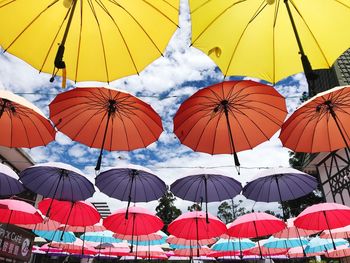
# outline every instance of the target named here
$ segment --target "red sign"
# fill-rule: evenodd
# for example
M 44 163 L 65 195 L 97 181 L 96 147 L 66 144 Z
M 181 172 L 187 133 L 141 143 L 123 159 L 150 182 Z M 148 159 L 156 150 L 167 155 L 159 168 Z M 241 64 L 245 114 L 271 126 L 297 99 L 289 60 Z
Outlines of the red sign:
M 33 245 L 34 239 L 34 234 L 31 233 L 13 225 L 0 224 L 0 257 L 3 257 L 11 259 L 15 259 L 23 261 L 28 261 L 31 255 L 31 250 Z

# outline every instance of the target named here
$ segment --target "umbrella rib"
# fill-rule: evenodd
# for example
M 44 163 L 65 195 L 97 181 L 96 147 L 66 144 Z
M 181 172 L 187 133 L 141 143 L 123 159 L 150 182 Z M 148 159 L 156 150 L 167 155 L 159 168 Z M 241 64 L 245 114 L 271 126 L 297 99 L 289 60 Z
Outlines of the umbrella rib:
M 236 122 L 239 126 L 241 130 L 244 131 L 244 130 L 241 124 L 231 110 L 229 111 L 232 113 L 232 117 L 236 120 Z M 247 137 L 247 135 L 243 132 L 244 138 L 245 136 L 246 142 L 250 145 L 248 146 L 252 149 L 253 148 L 250 143 L 250 142 Z M 255 126 L 262 132 L 265 137 L 267 137 L 262 131 L 259 127 L 257 127 L 255 123 L 249 118 L 248 119 L 252 121 Z M 237 150 L 236 151 L 237 153 Z
M 90 142 L 90 147 L 92 147 L 92 146 L 95 142 L 97 135 L 104 119 L 106 118 L 107 112 L 104 112 L 104 113 L 98 126 L 97 125 L 97 129 L 93 137 L 93 139 L 91 143 Z M 80 130 L 76 135 L 75 137 L 74 135 L 74 139 L 79 135 L 82 130 L 94 116 L 97 115 L 97 114 L 93 115 L 92 115 L 88 121 L 84 124 Z
M 45 146 L 46 144 L 46 143 L 43 138 L 42 134 L 39 129 L 38 125 L 36 125 L 33 119 L 34 118 L 32 118 L 24 113 L 25 115 L 28 119 L 33 125 L 39 136 L 41 141 Z M 22 116 L 18 116 L 22 123 L 25 130 L 26 138 L 27 136 L 28 145 L 30 145 L 30 141 L 27 129 L 23 122 L 22 118 L 20 117 Z M 36 118 L 41 122 L 42 124 L 42 120 L 40 118 Z
M 107 83 L 111 82 L 109 80 L 109 76 L 107 62 L 106 52 L 104 42 L 103 37 L 99 20 L 97 16 L 95 8 L 92 1 L 94 0 L 89 0 L 88 1 L 89 5 L 95 19 L 97 27 L 98 27 L 100 39 L 101 45 L 102 45 L 103 55 L 105 69 L 107 81 Z M 95 0 L 96 1 L 98 0 Z
M 83 2 L 84 1 L 80 0 L 80 20 L 79 37 L 77 51 L 76 63 L 75 72 L 75 82 L 76 82 L 78 74 L 79 66 L 80 53 L 81 47 L 82 30 L 83 26 Z

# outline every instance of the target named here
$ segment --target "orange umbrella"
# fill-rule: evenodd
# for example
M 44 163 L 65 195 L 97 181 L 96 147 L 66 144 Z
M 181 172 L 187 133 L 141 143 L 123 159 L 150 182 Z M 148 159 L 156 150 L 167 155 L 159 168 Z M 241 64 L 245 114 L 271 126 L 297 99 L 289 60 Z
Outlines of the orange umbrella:
M 0 146 L 11 147 L 20 147 L 29 148 L 46 145 L 55 139 L 55 130 L 49 121 L 39 109 L 31 103 L 25 99 L 8 91 L 0 90 L 0 128 L 1 132 L 0 141 Z
M 237 153 L 254 147 L 266 141 L 274 135 L 281 126 L 286 116 L 287 112 L 284 98 L 271 86 L 256 82 L 255 81 L 226 81 L 208 87 L 198 91 L 184 102 L 180 107 L 174 118 L 174 131 L 181 142 L 196 151 L 214 154 L 234 154 L 235 166 L 240 166 Z
M 78 88 L 59 94 L 50 104 L 50 118 L 59 130 L 68 136 L 73 140 L 94 148 L 101 149 L 98 161 L 95 169 L 99 172 L 101 164 L 103 149 L 110 151 L 121 150 L 128 151 L 145 147 L 157 140 L 163 130 L 160 116 L 155 112 L 151 106 L 130 94 L 113 89 L 100 87 L 96 88 Z
M 331 152 L 346 147 L 349 149 L 350 139 L 350 87 L 337 87 L 330 90 L 318 94 L 300 106 L 287 120 L 283 125 L 281 131 L 280 138 L 284 146 L 296 152 L 305 152 L 309 153 L 324 152 Z

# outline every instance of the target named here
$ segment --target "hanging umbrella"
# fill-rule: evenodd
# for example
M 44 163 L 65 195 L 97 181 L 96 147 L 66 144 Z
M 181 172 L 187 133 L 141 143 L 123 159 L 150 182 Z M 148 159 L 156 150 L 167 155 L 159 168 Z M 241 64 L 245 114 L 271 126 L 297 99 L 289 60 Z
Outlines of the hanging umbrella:
M 273 87 L 252 81 L 246 81 L 227 81 L 213 85 L 198 91 L 184 102 L 180 107 L 174 118 L 174 132 L 181 142 L 183 144 L 196 151 L 214 154 L 233 154 L 236 167 L 240 165 L 237 155 L 238 152 L 251 149 L 271 138 L 280 128 L 287 114 L 285 100 Z
M 278 232 L 273 234 L 274 237 L 279 238 L 296 238 L 307 237 L 314 234 L 318 233 L 319 231 L 303 229 L 301 228 L 297 228 L 294 224 L 294 222 L 296 218 L 291 218 L 287 219 L 287 227 Z
M 151 106 L 130 94 L 113 89 L 100 87 L 98 88 L 78 88 L 59 94 L 50 104 L 50 118 L 53 122 L 56 128 L 65 134 L 73 140 L 81 143 L 93 148 L 100 148 L 100 153 L 95 170 L 100 171 L 103 150 L 113 151 L 117 150 L 129 151 L 140 148 L 144 148 L 158 139 L 163 130 L 160 116 L 155 112 Z
M 141 246 L 136 246 L 135 252 L 130 253 L 130 254 L 138 257 L 150 259 L 153 258 L 168 258 L 165 253 L 163 249 L 159 246 L 153 245 L 155 246 L 148 247 L 150 246 L 143 246 L 139 245 Z
M 75 0 L 68 0 L 56 2 L 46 1 L 39 2 L 29 1 L 15 3 L 7 0 L 0 5 L 0 27 L 5 29 L 0 34 L 1 41 L 0 45 L 7 51 L 23 59 L 41 72 L 53 73 L 51 81 L 61 68 L 60 75 L 65 76 L 75 81 L 99 81 L 108 82 L 128 75 L 137 74 L 154 60 L 162 55 L 172 35 L 177 28 L 179 0 L 169 2 L 157 1 L 151 3 L 142 1 L 133 2 L 123 1 L 82 2 Z M 13 20 L 14 15 L 21 19 Z M 58 43 L 58 50 L 55 44 Z
M 316 0 L 306 1 L 293 0 L 279 1 L 274 0 L 264 1 L 240 1 L 232 0 L 221 3 L 213 1 L 190 0 L 192 28 L 192 44 L 210 56 L 220 68 L 225 76 L 235 75 L 256 77 L 274 83 L 290 75 L 304 71 L 308 81 L 311 94 L 313 91 L 313 81 L 315 77 L 312 69 L 330 68 L 333 63 L 343 52 L 349 48 L 350 36 L 343 36 L 350 26 L 348 18 L 350 14 L 349 8 L 350 4 L 348 0 L 341 1 L 327 0 L 320 2 Z
M 23 186 L 18 180 L 18 175 L 10 168 L 6 165 L 2 164 L 0 164 L 0 196 L 12 196 L 20 193 L 24 190 Z
M 299 239 L 297 238 L 286 239 L 288 238 L 276 238 L 271 236 L 269 239 L 267 239 L 263 246 L 267 248 L 280 248 L 287 249 L 295 247 L 303 247 L 303 246 L 308 244 L 309 241 L 307 239 L 303 238 Z
M 219 239 L 211 248 L 212 250 L 217 251 L 239 251 L 237 252 L 244 250 L 249 249 L 256 246 L 255 242 L 254 242 L 249 239 Z
M 80 170 L 68 164 L 55 162 L 49 162 L 35 165 L 23 170 L 20 174 L 20 179 L 26 188 L 45 197 L 61 200 L 75 201 L 84 200 L 92 196 L 95 191 L 93 184 L 86 178 Z
M 185 257 L 189 257 L 191 258 L 197 256 L 197 257 L 204 256 L 205 256 L 211 253 L 212 252 L 210 248 L 206 247 L 200 247 L 202 248 L 181 249 L 177 249 L 174 251 L 174 255 L 176 256 Z
M 346 246 L 342 247 L 337 248 L 337 250 L 330 250 L 325 253 L 325 256 L 328 258 L 342 258 L 349 257 L 350 255 L 350 247 Z
M 284 201 L 293 200 L 308 194 L 317 188 L 318 183 L 316 178 L 307 174 L 292 168 L 271 168 L 258 173 L 257 178 L 245 185 L 242 194 L 249 199 L 256 201 L 267 202 L 279 202 L 282 204 L 283 218 L 287 220 L 283 203 Z
M 338 228 L 330 230 L 324 230 L 320 235 L 321 238 L 331 238 L 331 234 L 333 238 L 340 238 L 349 239 L 350 237 L 350 225 L 340 228 Z
M 53 253 L 62 252 L 62 249 L 60 248 L 55 247 L 51 247 L 51 244 L 49 243 L 47 243 L 43 245 L 38 249 L 47 253 Z
M 42 222 L 37 224 L 16 224 L 17 226 L 28 229 L 32 230 L 49 231 L 57 230 L 59 228 L 60 224 L 60 223 L 50 219 L 47 219 Z M 69 231 L 71 230 L 66 230 Z M 73 230 L 72 232 L 74 232 Z
M 347 124 L 350 123 L 348 103 L 348 99 L 350 92 L 350 87 L 337 87 L 320 93 L 304 103 L 289 117 L 283 125 L 281 131 L 280 138 L 284 146 L 296 152 L 305 152 L 309 153 L 324 152 L 331 152 L 346 147 L 349 151 L 350 137 L 350 126 Z
M 254 247 L 250 249 L 246 252 L 246 254 L 261 255 L 265 257 L 270 257 L 276 255 L 284 255 L 287 253 L 288 249 L 289 248 L 274 248 L 266 247 L 265 245 L 268 241 L 269 243 L 268 239 L 262 239 L 264 240 L 259 240 L 259 246 L 258 244 Z
M 120 239 L 114 238 L 113 235 L 114 233 L 110 231 L 106 230 L 107 231 L 97 232 L 87 232 L 80 236 L 81 239 L 86 241 L 102 243 L 119 243 L 123 241 Z
M 131 244 L 131 252 L 133 252 L 133 245 L 134 237 L 137 237 L 139 235 L 145 235 L 153 233 L 159 230 L 163 227 L 163 223 L 161 219 L 149 211 L 143 208 L 137 207 L 130 207 L 128 212 L 130 217 L 125 218 L 126 213 L 126 209 L 120 209 L 103 220 L 103 224 L 106 228 L 116 233 L 126 235 L 132 235 Z
M 161 231 L 157 231 L 156 233 L 152 233 L 147 235 L 138 235 L 137 238 L 137 242 L 134 242 L 135 245 L 140 246 L 150 246 L 166 244 L 166 241 L 168 237 L 165 233 Z M 119 237 L 117 236 L 124 237 L 120 239 L 126 240 L 130 243 L 132 239 L 132 236 L 128 235 L 125 235 L 115 234 L 112 236 L 117 237 Z
M 196 211 L 192 212 L 188 212 L 181 215 L 168 225 L 168 232 L 176 237 L 188 239 L 197 241 L 189 246 L 197 246 L 197 257 L 199 257 L 199 240 L 204 239 L 208 239 L 219 236 L 227 232 L 226 225 L 217 218 L 208 213 L 208 219 L 206 219 L 206 214 L 201 211 Z
M 73 226 L 61 224 L 58 228 L 60 230 L 61 230 L 65 229 L 66 231 L 77 232 L 98 232 L 105 231 L 106 229 L 100 222 L 93 225 L 87 226 Z
M 229 224 L 227 233 L 232 237 L 247 238 L 255 238 L 263 236 L 271 235 L 285 228 L 286 227 L 285 223 L 281 220 L 269 214 L 265 213 L 257 212 L 253 212 L 239 217 L 234 221 L 230 224 Z M 260 250 L 260 257 L 262 258 L 263 255 L 260 244 L 258 239 L 257 243 Z
M 52 241 L 68 243 L 74 242 L 76 239 L 74 233 L 70 232 L 63 232 L 58 230 L 50 231 L 37 230 L 33 230 L 34 234 L 43 238 L 47 240 Z
M 165 183 L 159 178 L 155 175 L 148 171 L 145 171 L 136 166 L 130 166 L 130 168 L 113 168 L 103 172 L 97 176 L 95 180 L 96 184 L 100 191 L 104 193 L 110 197 L 115 198 L 119 200 L 128 202 L 127 212 L 131 202 L 147 202 L 159 199 L 164 195 L 167 189 Z M 126 212 L 126 217 L 128 214 Z
M 241 184 L 234 179 L 227 176 L 220 175 L 216 174 L 199 174 L 197 175 L 192 175 L 180 178 L 170 185 L 170 189 L 173 194 L 178 197 L 185 200 L 196 202 L 205 202 L 206 206 L 206 218 L 208 222 L 208 202 L 216 202 L 234 198 L 237 195 L 241 192 L 242 188 Z
M 335 251 L 337 248 L 337 246 L 348 245 L 350 244 L 344 239 L 323 239 L 318 237 L 314 237 L 316 238 L 311 239 L 305 249 L 305 251 L 307 254 L 312 253 L 327 252 L 326 251 L 334 249 Z
M 179 246 L 193 246 L 196 244 L 198 244 L 200 246 L 210 245 L 215 243 L 217 240 L 216 238 L 200 239 L 199 240 L 193 239 L 178 238 L 178 237 L 171 235 L 166 240 L 169 244 Z
M 305 229 L 314 230 L 329 230 L 350 225 L 350 208 L 346 206 L 340 204 L 334 203 L 321 203 L 308 207 L 302 212 L 298 216 L 295 220 L 294 223 L 296 227 Z M 336 249 L 334 241 L 333 246 L 334 250 Z M 333 240 L 332 234 L 330 235 L 332 240 Z
M 51 206 L 51 209 L 49 214 L 49 218 L 56 221 L 66 225 L 75 226 L 90 226 L 96 224 L 101 219 L 100 215 L 94 206 L 87 202 L 83 201 L 72 202 L 66 201 L 51 200 L 49 197 L 39 202 L 38 207 L 42 213 L 46 214 Z M 66 230 L 63 228 L 63 232 Z
M 16 148 L 22 147 L 25 148 L 32 148 L 38 146 L 44 146 L 46 145 L 55 139 L 55 130 L 49 121 L 39 109 L 27 100 L 8 91 L 0 90 L 0 126 L 1 130 L 0 145 L 5 147 Z M 0 11 L 1 9 L 1 3 L 0 5 Z

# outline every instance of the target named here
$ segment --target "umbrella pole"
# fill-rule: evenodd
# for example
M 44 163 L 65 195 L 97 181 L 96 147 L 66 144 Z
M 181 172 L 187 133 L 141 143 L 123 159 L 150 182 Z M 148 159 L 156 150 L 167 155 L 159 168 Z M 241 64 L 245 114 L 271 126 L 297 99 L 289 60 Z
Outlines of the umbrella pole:
M 83 236 L 84 236 L 82 241 L 83 241 L 82 251 L 82 255 L 84 255 L 84 248 L 85 240 L 86 226 L 84 226 L 84 232 Z
M 13 210 L 10 210 L 10 213 L 7 224 L 6 224 L 3 238 L 2 238 L 0 246 L 0 250 L 4 249 L 3 248 L 4 241 L 6 236 L 6 231 L 7 233 L 8 226 L 10 223 L 10 222 L 12 215 Z
M 286 221 L 286 218 L 284 206 L 282 199 L 282 197 L 279 185 L 278 178 L 276 175 L 275 178 L 277 186 L 279 196 L 282 208 L 283 216 L 284 221 Z
M 292 26 L 293 30 L 297 43 L 299 49 L 299 53 L 301 57 L 301 60 L 304 72 L 308 83 L 309 89 L 309 97 L 315 96 L 315 92 L 314 81 L 317 77 L 317 76 L 313 71 L 312 67 L 308 58 L 305 54 L 295 23 L 294 19 L 291 12 L 289 5 L 288 0 L 284 0 L 289 18 Z
M 239 239 L 239 245 L 240 253 L 239 257 L 242 259 L 243 258 L 241 244 L 241 240 L 239 236 L 238 241 Z
M 137 260 L 138 246 L 138 236 L 136 236 L 136 247 L 135 258 L 134 258 L 136 262 Z
M 101 167 L 103 151 L 107 134 L 109 124 L 111 115 L 115 110 L 115 107 L 116 101 L 114 101 L 110 100 L 109 103 L 108 113 L 106 126 L 105 129 L 101 147 L 100 152 L 95 169 L 95 172 L 98 173 L 99 173 Z
M 65 224 L 61 235 L 60 240 L 63 241 L 63 236 L 66 229 L 66 227 L 68 223 L 70 216 L 74 205 L 74 201 L 73 203 L 72 201 L 71 206 L 69 213 L 67 217 L 66 223 Z
M 209 224 L 208 213 L 208 195 L 207 182 L 207 178 L 205 174 L 204 178 L 205 190 L 205 197 L 206 213 L 206 223 Z
M 132 254 L 133 250 L 133 243 L 134 235 L 135 221 L 136 214 L 133 214 L 132 229 L 131 245 L 130 251 Z
M 296 229 L 299 240 L 300 243 L 302 248 L 304 257 L 306 258 L 307 257 L 306 254 L 304 247 L 302 243 L 298 228 L 296 226 Z
M 198 227 L 198 219 L 197 217 L 195 218 L 196 224 L 196 237 L 197 245 L 196 243 L 197 249 L 197 257 L 199 257 L 199 237 L 198 230 L 199 232 Z
M 131 177 L 132 175 L 130 189 L 128 198 L 128 202 L 125 216 L 125 219 L 128 219 L 128 213 L 131 201 L 132 188 L 135 177 L 135 176 L 137 173 L 137 171 L 133 169 L 132 168 Z
M 261 260 L 263 258 L 262 255 L 262 253 L 260 245 L 259 240 L 257 242 L 258 244 L 260 256 Z M 255 231 L 256 235 L 257 238 L 258 236 L 258 231 L 257 230 L 255 221 L 253 221 Z
M 50 204 L 47 211 L 45 216 L 48 217 L 49 217 L 49 215 L 52 205 L 57 193 L 58 188 L 62 179 L 64 175 L 64 171 L 66 171 L 62 169 L 61 172 L 58 182 L 55 189 L 53 197 L 51 199 Z
M 227 101 L 224 101 L 222 102 L 224 109 L 225 116 L 229 133 L 230 143 L 232 147 L 234 159 L 235 165 L 236 167 L 240 167 L 240 164 L 237 153 L 236 154 L 236 149 L 235 149 L 233 137 L 231 128 L 228 114 Z M 240 170 L 238 168 L 238 174 L 240 174 Z M 226 104 L 223 103 L 224 102 L 226 102 Z
M 326 214 L 325 210 L 324 212 L 323 210 L 323 214 L 325 218 L 328 230 L 329 230 L 331 239 L 332 241 L 334 251 L 335 249 L 336 251 L 336 248 L 333 237 L 331 231 L 330 226 L 329 228 L 328 220 Z

